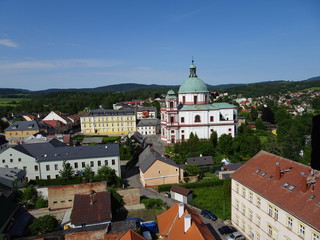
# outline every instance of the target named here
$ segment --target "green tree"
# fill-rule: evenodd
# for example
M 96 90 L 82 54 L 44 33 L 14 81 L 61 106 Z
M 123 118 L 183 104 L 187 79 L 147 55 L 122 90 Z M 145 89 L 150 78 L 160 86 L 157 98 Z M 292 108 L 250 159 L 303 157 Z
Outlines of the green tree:
M 186 166 L 185 164 L 184 170 L 188 175 L 189 176 L 196 176 L 200 174 L 201 172 L 200 168 L 198 166 L 191 164 L 187 164 Z
M 216 147 L 218 143 L 218 136 L 216 131 L 213 131 L 210 136 L 210 142 L 212 143 L 213 147 Z
M 58 221 L 54 216 L 50 215 L 46 215 L 35 219 L 29 227 L 30 232 L 34 235 L 39 234 L 43 234 L 49 232 L 51 232 L 57 229 L 59 224 L 58 225 Z
M 217 147 L 217 149 L 220 154 L 224 154 L 228 156 L 232 155 L 232 142 L 233 140 L 232 136 L 226 134 L 222 134 L 219 139 Z
M 67 181 L 73 178 L 75 172 L 71 165 L 69 165 L 71 164 L 66 162 L 68 161 L 64 160 L 63 165 L 63 169 L 59 171 L 60 175 L 62 179 Z
M 38 195 L 37 191 L 33 185 L 30 185 L 25 188 L 26 189 L 20 190 L 18 192 L 18 200 L 20 204 L 25 205 L 28 207 L 34 207 L 34 205 L 37 199 Z
M 44 199 L 45 198 L 41 195 L 39 195 L 36 200 L 35 203 L 35 208 L 44 208 L 48 207 L 48 200 Z
M 92 169 L 89 165 L 86 165 L 84 170 L 83 171 L 83 176 L 86 180 L 86 181 L 90 182 L 94 180 L 94 173 Z
M 99 168 L 95 177 L 95 180 L 100 181 L 107 181 L 107 183 L 109 186 L 117 184 L 118 182 L 119 181 L 117 176 L 116 175 L 116 171 L 107 166 L 101 166 L 103 167 Z
M 265 130 L 266 128 L 266 127 L 262 120 L 258 118 L 258 119 L 255 120 L 256 129 L 259 130 Z

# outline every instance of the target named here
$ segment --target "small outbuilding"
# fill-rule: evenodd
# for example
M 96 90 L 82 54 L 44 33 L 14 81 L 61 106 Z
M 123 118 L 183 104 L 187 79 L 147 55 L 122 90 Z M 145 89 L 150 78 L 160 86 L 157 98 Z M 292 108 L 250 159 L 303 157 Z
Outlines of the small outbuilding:
M 177 185 L 173 185 L 170 190 L 171 197 L 174 199 L 183 203 L 187 203 L 193 199 L 193 194 L 191 190 Z

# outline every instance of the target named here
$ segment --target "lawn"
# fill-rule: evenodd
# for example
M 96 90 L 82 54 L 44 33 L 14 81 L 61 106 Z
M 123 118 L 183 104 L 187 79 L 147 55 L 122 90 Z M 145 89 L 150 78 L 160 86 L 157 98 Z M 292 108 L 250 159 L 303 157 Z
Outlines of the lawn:
M 137 210 L 130 210 L 127 215 L 127 218 L 139 218 L 145 221 L 157 221 L 157 215 L 159 215 L 165 211 L 166 210 L 148 209 L 141 209 Z
M 207 209 L 211 211 L 216 214 L 219 218 L 224 220 L 226 219 L 230 219 L 231 213 L 231 200 L 230 196 L 228 196 L 224 197 L 225 193 L 223 185 L 219 185 L 221 186 L 217 186 L 198 188 L 192 188 L 194 198 L 191 202 L 191 205 L 193 205 L 202 209 Z
M 22 101 L 27 100 L 31 100 L 27 98 L 0 98 L 0 106 L 14 106 L 18 104 Z

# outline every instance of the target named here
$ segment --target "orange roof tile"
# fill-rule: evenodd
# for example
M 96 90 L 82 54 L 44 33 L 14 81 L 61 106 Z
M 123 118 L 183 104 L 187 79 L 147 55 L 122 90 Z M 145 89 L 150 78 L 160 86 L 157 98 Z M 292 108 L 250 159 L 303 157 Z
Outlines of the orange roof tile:
M 232 174 L 232 178 L 260 195 L 272 203 L 276 205 L 302 221 L 320 231 L 320 180 L 318 179 L 320 176 L 320 171 L 312 170 L 311 167 L 295 162 L 264 151 L 261 151 L 253 157 L 238 170 Z
M 203 222 L 196 211 L 184 205 L 184 210 L 183 214 L 179 219 L 179 204 L 175 204 L 168 210 L 157 217 L 158 219 L 159 233 L 165 237 L 172 240 L 178 239 L 177 240 L 183 239 L 186 240 L 215 240 L 215 239 L 209 230 Z M 189 214 L 191 215 L 191 226 L 189 228 L 185 234 L 184 230 L 184 226 L 185 216 Z
M 144 240 L 146 239 L 142 237 L 142 236 L 135 232 L 131 230 L 127 231 L 119 240 Z

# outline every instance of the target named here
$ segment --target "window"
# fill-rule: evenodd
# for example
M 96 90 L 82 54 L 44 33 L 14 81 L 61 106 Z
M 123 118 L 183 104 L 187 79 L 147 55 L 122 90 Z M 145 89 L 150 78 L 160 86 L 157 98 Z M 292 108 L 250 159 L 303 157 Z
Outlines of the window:
M 39 180 L 39 176 L 36 176 L 36 180 Z
M 278 209 L 275 208 L 274 211 L 274 217 L 277 221 L 278 219 Z
M 271 237 L 273 233 L 273 231 L 272 226 L 270 225 L 268 225 L 268 233 Z
M 197 104 L 197 96 L 194 96 L 194 104 Z
M 290 229 L 292 229 L 293 221 L 294 220 L 290 217 L 287 217 L 287 227 Z
M 272 216 L 273 211 L 273 207 L 270 205 L 268 205 L 268 215 Z
M 236 207 L 235 205 L 236 209 L 239 209 L 239 202 L 240 201 L 236 200 Z
M 54 167 L 55 170 L 58 170 L 58 164 L 55 164 Z
M 108 160 L 105 160 L 105 166 L 108 166 Z
M 312 240 L 319 240 L 320 238 L 318 237 L 320 236 L 314 233 L 312 233 Z
M 13 161 L 13 159 L 10 159 L 11 164 Z
M 18 158 L 18 162 L 21 162 L 21 158 Z
M 173 102 L 170 102 L 170 108 L 173 108 Z
M 58 179 L 61 177 L 57 174 L 56 176 L 55 174 L 55 178 Z
M 256 240 L 260 240 L 260 236 L 257 232 L 256 235 Z
M 249 209 L 249 218 L 252 222 L 253 217 L 253 213 L 251 209 Z
M 303 225 L 299 224 L 299 236 L 303 238 L 305 237 L 305 227 Z
M 112 159 L 112 165 L 115 165 L 115 161 L 116 160 Z
M 46 171 L 50 171 L 50 165 L 46 165 Z
M 256 223 L 259 227 L 261 222 L 261 217 L 258 215 L 256 215 Z
M 238 224 L 239 226 L 239 216 L 236 215 L 236 222 L 235 220 L 237 226 Z
M 181 123 L 184 123 L 184 117 L 181 117 Z
M 212 116 L 210 116 L 210 122 L 213 122 L 214 121 L 214 117 Z
M 261 198 L 259 197 L 257 197 L 257 207 L 259 207 L 260 209 L 261 203 Z
M 245 197 L 246 197 L 246 189 L 244 188 L 242 188 L 242 196 Z
M 2 163 L 5 163 L 5 159 L 4 160 L 3 158 Z
M 251 191 L 249 194 L 249 201 L 252 202 L 253 200 L 253 193 Z
M 98 161 L 98 166 L 101 166 L 101 161 Z
M 242 205 L 242 212 L 245 216 L 246 212 L 246 206 L 244 205 Z
M 74 168 L 78 168 L 78 163 L 76 161 L 74 164 Z
M 173 123 L 174 123 L 174 117 L 172 115 L 170 118 L 170 122 Z
M 51 176 L 49 175 L 47 175 L 47 179 L 50 180 L 51 178 Z
M 246 221 L 242 221 L 242 228 L 244 232 L 245 230 L 245 225 L 246 227 L 245 222 Z
M 185 104 L 185 96 L 181 97 L 183 98 L 183 104 Z
M 92 160 L 90 163 L 90 167 L 94 167 L 94 162 Z
M 200 116 L 198 115 L 196 115 L 195 118 L 195 122 L 201 122 Z
M 182 141 L 186 140 L 185 139 L 185 136 L 183 134 L 182 136 Z
M 82 162 L 82 168 L 85 168 L 85 162 Z
M 236 192 L 239 193 L 239 184 L 236 184 Z

